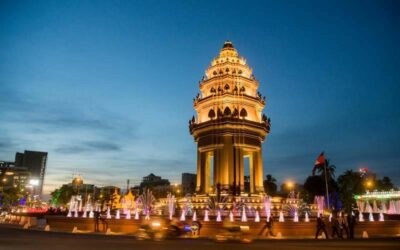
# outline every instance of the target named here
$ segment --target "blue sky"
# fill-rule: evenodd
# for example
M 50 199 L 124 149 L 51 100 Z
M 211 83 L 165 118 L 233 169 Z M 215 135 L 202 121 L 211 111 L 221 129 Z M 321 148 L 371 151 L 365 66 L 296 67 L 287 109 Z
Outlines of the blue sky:
M 338 171 L 367 167 L 381 176 L 388 175 L 400 184 L 400 129 L 399 22 L 399 5 L 396 1 L 230 1 L 0 1 L 0 160 L 13 160 L 15 152 L 27 149 L 49 151 L 46 192 L 70 180 L 73 173 L 80 172 L 87 182 L 103 185 L 112 184 L 123 186 L 127 178 L 137 185 L 143 176 L 153 172 L 178 183 L 182 172 L 196 172 L 196 146 L 188 131 L 187 122 L 194 113 L 191 100 L 198 93 L 198 83 L 212 59 L 218 52 L 225 40 L 232 40 L 239 53 L 246 58 L 260 83 L 260 92 L 267 96 L 266 114 L 272 118 L 272 130 L 263 147 L 264 172 L 277 177 L 280 182 L 290 179 L 300 182 L 310 173 L 316 157 L 323 149 Z

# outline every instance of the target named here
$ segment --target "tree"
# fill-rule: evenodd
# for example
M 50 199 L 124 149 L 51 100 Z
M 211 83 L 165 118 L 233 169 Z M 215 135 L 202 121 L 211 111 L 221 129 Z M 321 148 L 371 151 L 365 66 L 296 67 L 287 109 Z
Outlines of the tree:
M 315 195 L 316 196 L 322 196 L 326 194 L 325 188 L 325 182 L 324 178 L 319 175 L 308 176 L 307 178 L 303 186 L 304 186 L 304 190 L 303 191 L 302 196 L 305 201 L 309 203 L 313 203 Z
M 329 180 L 335 179 L 335 174 L 336 166 L 330 164 L 330 160 L 326 159 L 325 162 L 325 166 L 322 164 L 317 166 L 315 170 L 318 173 L 324 178 L 325 178 L 325 168 L 326 170 L 326 176 L 329 183 Z M 314 171 L 313 174 L 314 176 Z
M 265 192 L 269 195 L 275 195 L 277 191 L 277 188 L 276 179 L 269 174 L 265 176 L 267 177 L 266 178 L 263 183 L 264 189 Z
M 346 170 L 343 174 L 339 176 L 337 182 L 338 184 L 339 196 L 342 202 L 344 209 L 346 209 L 349 213 L 351 209 L 355 202 L 354 195 L 356 194 L 360 194 L 365 192 L 365 188 L 363 184 L 363 180 L 360 174 L 351 170 Z
M 57 206 L 65 206 L 70 200 L 72 195 L 76 195 L 77 194 L 77 190 L 76 190 L 70 185 L 63 185 L 63 186 L 58 189 L 57 189 L 52 192 L 51 193 L 52 199 L 52 204 L 56 205 Z
M 3 191 L 0 195 L 0 207 L 4 209 L 10 209 L 14 204 L 15 206 L 21 197 L 22 199 L 22 195 L 19 193 L 18 189 L 13 187 L 14 188 L 10 188 L 3 190 Z
M 395 189 L 395 187 L 390 178 L 386 176 L 381 179 L 382 180 L 377 180 L 376 186 L 378 191 L 388 191 L 392 189 Z

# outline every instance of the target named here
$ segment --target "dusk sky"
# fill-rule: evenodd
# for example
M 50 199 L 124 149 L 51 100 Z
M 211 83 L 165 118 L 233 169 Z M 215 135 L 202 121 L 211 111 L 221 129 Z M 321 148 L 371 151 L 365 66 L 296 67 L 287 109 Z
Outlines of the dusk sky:
M 260 84 L 260 92 L 268 98 L 264 112 L 272 119 L 271 133 L 263 144 L 264 175 L 271 174 L 281 182 L 289 179 L 302 183 L 311 172 L 315 160 L 322 150 L 336 167 L 338 175 L 346 169 L 368 168 L 380 176 L 389 175 L 396 184 L 400 185 L 400 42 L 399 1 L 148 1 L 0 1 L 0 160 L 14 160 L 15 152 L 28 149 L 49 152 L 45 188 L 47 193 L 64 183 L 70 182 L 73 173 L 81 173 L 86 183 L 125 186 L 126 179 L 130 179 L 132 184 L 139 184 L 142 177 L 152 172 L 174 182 L 180 182 L 181 172 L 196 172 L 196 145 L 188 129 L 188 121 L 195 113 L 192 100 L 198 92 L 198 83 L 212 59 L 217 55 L 225 40 L 231 40 L 241 56 L 246 58 Z

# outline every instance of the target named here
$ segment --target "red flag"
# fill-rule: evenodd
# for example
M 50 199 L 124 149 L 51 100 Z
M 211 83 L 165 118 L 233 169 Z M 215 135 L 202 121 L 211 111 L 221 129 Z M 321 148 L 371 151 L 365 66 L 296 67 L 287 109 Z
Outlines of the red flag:
M 324 152 L 322 152 L 317 159 L 314 166 L 312 172 L 314 176 L 315 172 L 315 171 L 317 167 L 323 164 L 325 164 L 325 161 Z

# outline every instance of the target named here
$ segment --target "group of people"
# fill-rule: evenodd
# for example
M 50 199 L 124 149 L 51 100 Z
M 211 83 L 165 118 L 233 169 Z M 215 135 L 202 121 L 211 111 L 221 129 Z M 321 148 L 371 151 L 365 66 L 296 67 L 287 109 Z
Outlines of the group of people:
M 326 219 L 321 215 L 318 216 L 316 222 L 316 229 L 315 240 L 324 232 L 326 238 L 333 238 L 337 237 L 342 239 L 346 237 L 348 239 L 354 239 L 354 231 L 356 223 L 356 218 L 354 214 L 346 214 L 341 212 L 337 212 L 332 214 L 332 218 L 329 222 L 329 227 L 331 234 L 328 233 L 328 229 Z M 273 229 L 274 221 L 273 217 L 270 217 L 259 233 L 259 236 L 269 236 L 274 237 L 276 236 Z
M 331 235 L 332 238 L 336 238 L 335 237 L 343 239 L 345 235 L 349 239 L 354 239 L 354 231 L 356 223 L 356 218 L 354 214 L 347 214 L 340 212 L 331 213 L 333 214 L 329 222 L 330 223 Z M 329 236 L 324 217 L 321 215 L 317 217 L 316 232 L 315 238 L 317 239 L 322 232 L 324 233 L 326 238 L 329 238 Z

